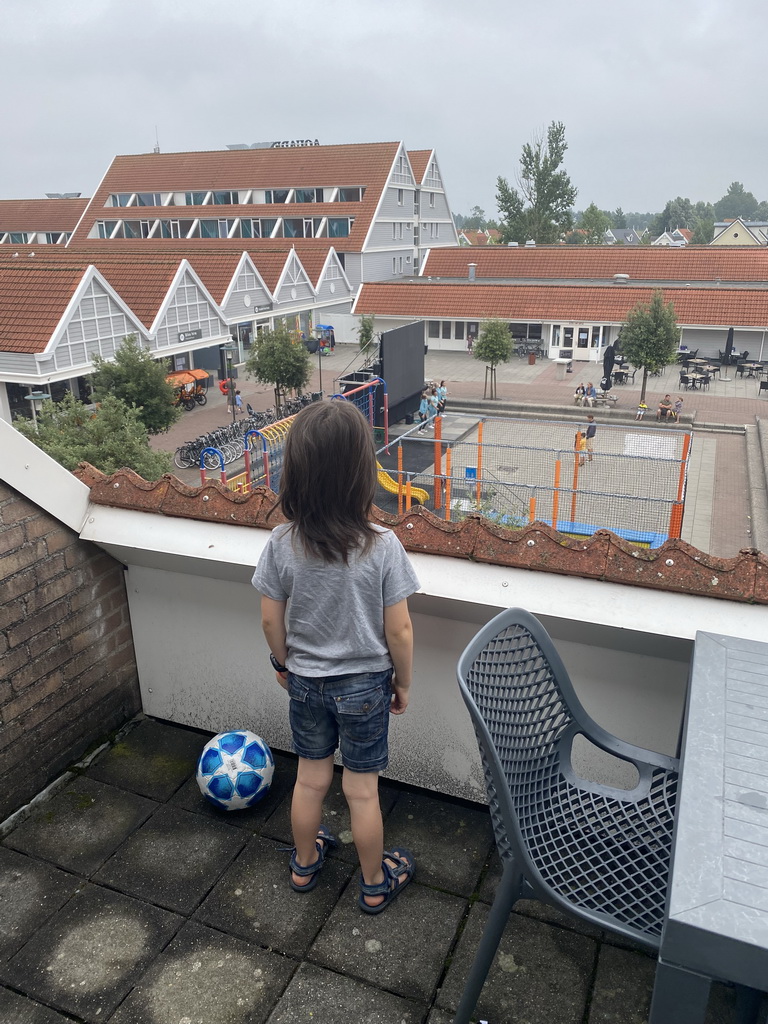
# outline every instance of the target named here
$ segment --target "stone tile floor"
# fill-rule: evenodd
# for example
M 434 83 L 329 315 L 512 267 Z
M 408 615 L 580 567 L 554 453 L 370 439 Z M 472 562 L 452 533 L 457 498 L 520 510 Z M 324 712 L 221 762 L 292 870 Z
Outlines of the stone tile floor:
M 10 1024 L 450 1024 L 500 876 L 486 809 L 381 780 L 387 842 L 412 848 L 418 863 L 415 882 L 381 917 L 366 916 L 356 907 L 358 872 L 345 804 L 337 778 L 327 802 L 327 822 L 341 840 L 312 895 L 295 894 L 287 885 L 287 854 L 277 848 L 290 842 L 289 805 L 296 759 L 279 753 L 272 791 L 255 809 L 226 815 L 202 800 L 194 779 L 196 759 L 209 734 L 142 717 L 116 742 L 0 832 L 0 1023 Z M 521 901 L 512 915 L 477 1009 L 477 1019 L 496 1024 L 639 1024 L 647 1020 L 655 960 L 625 943 L 535 901 Z M 725 1024 L 732 1019 L 732 991 L 715 985 L 707 1024 Z

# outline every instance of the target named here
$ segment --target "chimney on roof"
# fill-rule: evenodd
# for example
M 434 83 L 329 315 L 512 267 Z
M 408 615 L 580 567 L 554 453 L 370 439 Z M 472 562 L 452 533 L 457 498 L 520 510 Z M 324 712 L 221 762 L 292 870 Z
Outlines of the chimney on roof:
M 468 263 L 468 280 L 473 283 L 476 279 L 476 271 L 477 263 Z

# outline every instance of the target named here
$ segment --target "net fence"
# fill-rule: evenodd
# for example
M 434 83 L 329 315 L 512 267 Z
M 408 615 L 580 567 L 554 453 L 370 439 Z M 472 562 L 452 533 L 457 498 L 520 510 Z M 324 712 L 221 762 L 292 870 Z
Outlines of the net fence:
M 692 436 L 677 430 L 599 424 L 589 451 L 583 438 L 587 423 L 485 418 L 453 440 L 431 443 L 415 430 L 400 438 L 400 453 L 395 445 L 379 455 L 397 489 L 381 489 L 376 501 L 389 510 L 403 510 L 405 483 L 420 489 L 420 501 L 446 520 L 457 521 L 477 511 L 500 525 L 518 528 L 534 520 L 548 523 L 563 533 L 587 537 L 599 529 L 608 529 L 636 543 L 655 547 L 671 536 L 680 536 Z M 446 436 L 450 433 L 450 414 L 446 415 L 442 429 Z

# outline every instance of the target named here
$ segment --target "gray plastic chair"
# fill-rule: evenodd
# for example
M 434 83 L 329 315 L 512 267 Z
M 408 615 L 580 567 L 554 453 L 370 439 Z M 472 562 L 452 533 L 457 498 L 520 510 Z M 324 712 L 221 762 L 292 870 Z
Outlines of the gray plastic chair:
M 678 760 L 622 742 L 595 723 L 581 706 L 565 668 L 546 630 L 534 616 L 520 609 L 509 609 L 494 617 L 469 644 L 458 662 L 458 683 L 473 722 L 480 749 L 493 827 L 503 873 L 453 1024 L 468 1024 L 514 904 L 521 898 L 536 897 L 596 925 L 658 950 L 664 914 L 677 789 Z M 617 789 L 578 777 L 571 764 L 571 745 L 579 733 L 610 754 L 634 765 L 640 778 L 632 790 Z

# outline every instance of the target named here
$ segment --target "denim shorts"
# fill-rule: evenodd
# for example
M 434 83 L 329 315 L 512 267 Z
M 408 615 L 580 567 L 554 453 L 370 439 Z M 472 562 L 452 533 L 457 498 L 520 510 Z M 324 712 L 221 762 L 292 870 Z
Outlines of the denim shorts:
M 333 754 L 339 747 L 343 766 L 354 772 L 376 772 L 384 770 L 388 763 L 388 730 L 390 713 L 392 668 L 379 672 L 311 678 L 288 673 L 288 690 L 290 697 L 290 722 L 295 752 L 301 757 L 309 759 L 323 759 Z

